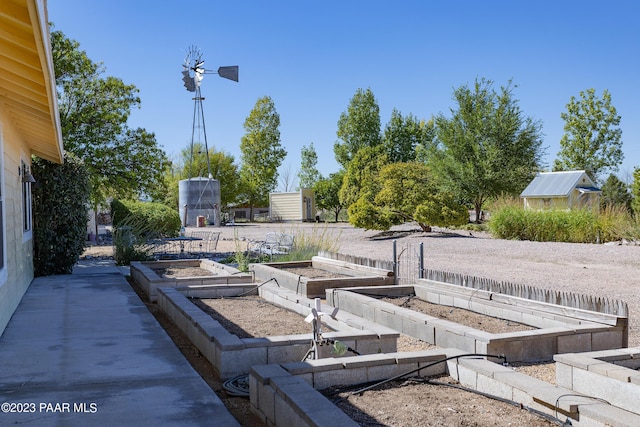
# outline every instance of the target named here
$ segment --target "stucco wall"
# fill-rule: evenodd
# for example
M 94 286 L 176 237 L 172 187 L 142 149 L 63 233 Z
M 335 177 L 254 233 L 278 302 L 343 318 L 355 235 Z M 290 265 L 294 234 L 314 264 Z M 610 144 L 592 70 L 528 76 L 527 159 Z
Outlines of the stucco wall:
M 2 231 L 4 235 L 4 266 L 0 271 L 0 333 L 2 333 L 33 278 L 32 232 L 23 232 L 22 207 L 22 187 L 18 173 L 22 161 L 28 164 L 30 158 L 22 141 L 5 112 L 0 105 L 0 146 L 4 155 L 0 161 L 2 173 L 0 187 L 3 200 L 3 224 Z

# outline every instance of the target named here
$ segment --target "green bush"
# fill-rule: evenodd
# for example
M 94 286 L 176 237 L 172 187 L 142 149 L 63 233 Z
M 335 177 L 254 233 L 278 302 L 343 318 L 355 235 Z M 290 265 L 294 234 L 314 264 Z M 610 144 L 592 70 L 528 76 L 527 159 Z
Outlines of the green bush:
M 114 254 L 115 262 L 119 265 L 128 265 L 132 261 L 143 261 L 151 258 L 151 241 L 165 237 L 176 237 L 181 227 L 181 222 L 178 212 L 160 203 L 143 202 L 127 200 L 113 200 L 111 204 L 111 211 L 115 249 Z
M 125 220 L 128 224 L 133 223 L 145 229 L 147 233 L 153 234 L 153 237 L 177 237 L 181 226 L 181 220 L 177 211 L 161 203 L 144 202 L 129 200 L 113 200 L 111 204 L 111 216 L 114 229 L 118 228 Z
M 87 235 L 87 228 L 89 197 L 88 173 L 82 162 L 70 153 L 65 153 L 65 160 L 63 164 L 58 164 L 34 157 L 32 164 L 32 172 L 37 181 L 32 187 L 33 203 L 33 227 L 34 275 L 39 276 L 58 274 L 70 274 L 83 251 Z

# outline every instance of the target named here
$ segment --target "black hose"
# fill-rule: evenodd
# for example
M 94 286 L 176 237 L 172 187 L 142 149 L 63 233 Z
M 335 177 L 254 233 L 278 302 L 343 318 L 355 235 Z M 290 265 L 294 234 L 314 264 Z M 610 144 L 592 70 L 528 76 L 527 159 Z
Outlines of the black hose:
M 423 369 L 448 361 L 448 360 L 457 359 L 461 357 L 489 357 L 503 359 L 505 365 L 507 362 L 505 355 L 495 355 L 485 354 L 471 353 L 469 354 L 465 354 L 447 357 L 443 359 L 428 364 L 423 366 L 404 373 L 378 382 L 370 386 L 365 387 L 359 390 L 355 391 L 351 393 L 353 395 L 358 394 L 360 395 L 364 392 L 376 387 L 387 383 L 404 377 L 418 372 Z

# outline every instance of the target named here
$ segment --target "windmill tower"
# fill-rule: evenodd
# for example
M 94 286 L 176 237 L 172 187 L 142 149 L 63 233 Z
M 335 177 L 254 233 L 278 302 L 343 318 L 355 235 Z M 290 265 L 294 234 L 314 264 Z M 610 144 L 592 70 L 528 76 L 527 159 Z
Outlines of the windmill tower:
M 219 67 L 217 71 L 211 71 L 204 68 L 204 60 L 201 52 L 197 47 L 193 46 L 188 49 L 187 55 L 183 63 L 182 80 L 187 91 L 194 93 L 194 104 L 193 119 L 188 170 L 188 179 L 179 182 L 179 198 L 180 214 L 183 226 L 193 226 L 197 224 L 197 217 L 204 217 L 216 226 L 220 225 L 220 182 L 213 178 L 211 167 L 205 124 L 203 106 L 204 98 L 201 93 L 201 84 L 205 74 L 217 74 L 221 77 L 238 82 L 238 66 L 231 66 Z M 194 170 L 194 154 L 194 150 L 203 148 L 204 146 L 207 166 L 206 177 L 198 176 L 202 171 Z

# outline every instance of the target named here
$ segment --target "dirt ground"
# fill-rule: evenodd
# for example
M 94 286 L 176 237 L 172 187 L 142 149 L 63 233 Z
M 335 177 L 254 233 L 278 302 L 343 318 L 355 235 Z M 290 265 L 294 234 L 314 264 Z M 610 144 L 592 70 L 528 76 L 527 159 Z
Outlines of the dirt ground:
M 395 381 L 358 395 L 353 395 L 350 390 L 345 390 L 335 387 L 321 392 L 359 424 L 365 426 L 486 426 L 505 425 L 549 426 L 554 424 L 527 410 L 455 387 L 457 383 L 448 376 L 427 381 L 423 379 L 412 378 Z M 231 332 L 244 337 L 307 333 L 311 332 L 310 326 L 297 314 L 267 302 L 256 296 L 195 301 L 194 302 L 219 321 Z M 241 425 L 252 427 L 265 425 L 251 412 L 248 399 L 229 395 L 223 386 L 213 367 L 172 323 L 151 303 L 146 304 L 195 369 L 218 395 Z M 487 329 L 503 327 L 504 321 L 483 316 L 478 321 L 477 314 L 463 310 L 455 310 L 455 321 L 482 322 Z M 398 344 L 398 351 L 412 351 L 435 348 L 429 344 L 402 334 Z M 534 376 L 554 376 L 553 364 L 525 366 L 520 369 L 531 369 Z M 171 274 L 181 276 L 207 275 L 207 270 L 196 268 L 172 270 Z M 427 310 L 420 300 L 409 299 L 409 308 Z M 146 300 L 136 283 L 131 286 Z

